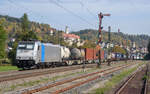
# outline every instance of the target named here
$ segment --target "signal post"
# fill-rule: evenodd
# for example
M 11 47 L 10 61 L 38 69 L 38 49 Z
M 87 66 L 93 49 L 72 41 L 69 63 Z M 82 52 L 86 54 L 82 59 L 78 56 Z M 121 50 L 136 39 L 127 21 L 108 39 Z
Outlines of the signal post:
M 102 28 L 103 30 L 102 24 L 102 20 L 104 16 L 110 16 L 110 14 L 102 14 L 101 11 L 98 15 L 99 19 L 99 28 L 98 32 L 99 30 L 98 39 L 99 39 L 97 45 L 99 45 L 99 47 L 102 40 Z M 99 62 L 97 63 L 97 67 L 100 67 L 101 65 L 101 51 L 99 49 Z

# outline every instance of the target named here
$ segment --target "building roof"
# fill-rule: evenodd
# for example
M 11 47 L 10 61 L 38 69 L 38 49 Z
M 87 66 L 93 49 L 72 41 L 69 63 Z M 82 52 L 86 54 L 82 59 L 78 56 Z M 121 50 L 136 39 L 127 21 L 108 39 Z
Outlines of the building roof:
M 80 39 L 80 36 L 73 34 L 64 34 L 63 36 L 67 38 L 71 38 Z

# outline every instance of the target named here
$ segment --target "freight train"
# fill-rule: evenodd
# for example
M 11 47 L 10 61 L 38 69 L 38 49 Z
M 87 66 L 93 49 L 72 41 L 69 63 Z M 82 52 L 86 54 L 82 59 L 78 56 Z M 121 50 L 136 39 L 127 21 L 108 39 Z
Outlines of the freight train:
M 64 46 L 56 45 L 49 43 L 42 43 L 38 41 L 21 41 L 23 42 L 19 42 L 16 53 L 16 57 L 17 65 L 19 68 L 28 69 L 35 68 L 52 67 L 66 65 L 72 65 L 76 64 L 89 63 L 98 62 L 99 57 L 101 57 L 101 60 L 104 60 L 104 51 L 99 49 L 101 48 L 100 47 L 90 48 L 81 49 L 73 48 L 68 48 Z

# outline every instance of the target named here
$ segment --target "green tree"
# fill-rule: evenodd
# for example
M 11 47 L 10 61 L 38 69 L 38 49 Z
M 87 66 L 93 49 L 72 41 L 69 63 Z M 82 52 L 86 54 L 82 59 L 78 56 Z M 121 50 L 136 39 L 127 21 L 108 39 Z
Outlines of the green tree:
M 118 46 L 114 46 L 112 49 L 112 52 L 119 53 L 126 54 L 125 48 L 124 50 L 122 47 Z
M 68 47 L 69 46 L 69 42 L 68 44 L 64 39 L 65 38 L 60 38 L 60 45 Z
M 4 29 L 2 25 L 1 24 L 0 22 L 0 59 L 5 58 L 6 57 L 6 53 L 5 49 L 6 47 L 7 33 Z
M 28 16 L 25 12 L 21 19 L 22 23 L 22 31 L 25 32 L 29 32 L 29 25 Z
M 21 22 L 22 29 L 21 36 L 20 34 L 21 40 L 22 40 L 26 41 L 32 39 L 38 39 L 38 38 L 35 33 L 34 31 L 30 31 L 29 27 L 29 23 L 28 16 L 25 12 L 23 16 L 22 16 L 21 20 L 22 24 Z
M 95 48 L 96 46 L 96 44 L 92 41 L 86 41 L 83 46 L 80 47 L 83 48 Z
M 74 42 L 71 47 L 73 48 L 77 48 L 78 47 L 76 42 Z

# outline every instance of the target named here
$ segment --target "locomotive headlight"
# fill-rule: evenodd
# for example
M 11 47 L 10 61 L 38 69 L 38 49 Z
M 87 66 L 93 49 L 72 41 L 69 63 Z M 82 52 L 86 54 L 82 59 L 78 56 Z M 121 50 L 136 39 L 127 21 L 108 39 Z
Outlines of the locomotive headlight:
M 29 57 L 30 60 L 34 59 L 32 58 L 34 57 Z
M 16 59 L 20 59 L 22 57 L 16 57 Z

